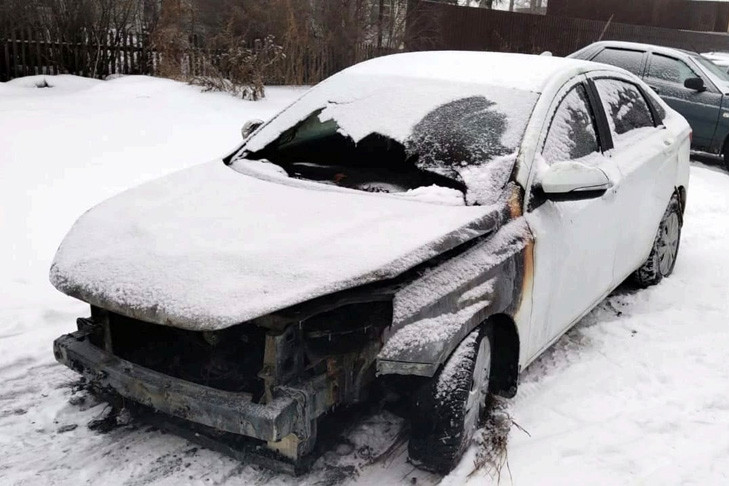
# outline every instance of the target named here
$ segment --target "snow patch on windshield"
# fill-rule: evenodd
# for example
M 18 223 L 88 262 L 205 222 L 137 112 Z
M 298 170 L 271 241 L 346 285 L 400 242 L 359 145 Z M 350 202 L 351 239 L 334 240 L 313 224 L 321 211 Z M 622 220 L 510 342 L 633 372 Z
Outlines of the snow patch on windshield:
M 425 202 L 435 203 L 456 206 L 461 206 L 465 205 L 464 197 L 462 192 L 458 190 L 434 185 L 425 187 L 421 187 L 401 193 L 393 193 L 393 196 L 398 197 Z
M 258 151 L 273 141 L 284 131 L 302 121 L 320 109 L 319 121 L 335 120 L 341 131 L 356 143 L 372 133 L 378 133 L 403 143 L 413 132 L 415 126 L 435 109 L 448 103 L 471 97 L 484 97 L 493 107 L 493 111 L 500 113 L 503 118 L 504 130 L 500 141 L 504 146 L 515 147 L 520 141 L 538 95 L 531 92 L 485 84 L 446 82 L 394 76 L 359 75 L 343 73 L 320 84 L 305 95 L 297 102 L 260 130 L 245 146 L 246 151 Z M 441 129 L 455 129 L 441 125 Z
M 517 156 L 517 152 L 494 158 L 489 163 L 478 166 L 468 166 L 457 168 L 456 170 L 468 188 L 467 197 L 467 201 L 469 205 L 488 205 L 495 204 L 503 193 L 503 190 L 509 182 Z
M 536 93 L 499 86 L 462 82 L 456 83 L 396 76 L 357 75 L 344 73 L 322 83 L 260 130 L 245 146 L 237 158 L 264 150 L 278 142 L 283 133 L 315 114 L 320 123 L 335 122 L 339 133 L 357 143 L 374 133 L 402 144 L 418 168 L 448 177 L 467 186 L 469 204 L 489 205 L 499 197 L 510 177 L 527 123 L 538 97 Z

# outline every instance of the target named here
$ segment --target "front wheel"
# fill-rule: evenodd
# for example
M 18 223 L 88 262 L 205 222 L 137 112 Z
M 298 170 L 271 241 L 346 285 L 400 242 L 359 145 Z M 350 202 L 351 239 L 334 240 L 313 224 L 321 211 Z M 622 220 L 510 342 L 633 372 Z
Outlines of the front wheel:
M 409 458 L 421 468 L 445 474 L 454 467 L 462 455 L 481 421 L 488 393 L 491 364 L 491 342 L 486 326 L 480 326 L 464 339 L 438 373 L 415 392 L 413 402 L 412 429 L 409 447 Z
M 681 230 L 681 209 L 678 199 L 675 194 L 671 199 L 662 219 L 648 259 L 633 275 L 634 279 L 640 286 L 645 287 L 657 284 L 664 278 L 671 274 L 675 265 L 680 244 Z

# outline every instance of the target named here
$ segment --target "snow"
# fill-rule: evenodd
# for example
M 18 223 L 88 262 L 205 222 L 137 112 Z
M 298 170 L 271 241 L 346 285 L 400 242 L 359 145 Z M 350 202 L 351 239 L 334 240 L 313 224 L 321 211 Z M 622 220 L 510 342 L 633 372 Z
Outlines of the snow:
M 268 89 L 268 99 L 255 103 L 206 92 L 171 81 L 133 77 L 104 82 L 47 77 L 53 88 L 37 89 L 29 79 L 0 85 L 0 131 L 4 148 L 0 154 L 0 453 L 0 484 L 172 484 L 384 484 L 435 484 L 438 478 L 418 472 L 406 462 L 405 444 L 396 446 L 386 460 L 371 464 L 369 457 L 378 456 L 402 429 L 402 419 L 379 411 L 345 429 L 341 443 L 319 461 L 312 473 L 297 480 L 237 462 L 173 436 L 133 422 L 105 434 L 87 429 L 87 422 L 101 415 L 105 407 L 71 388 L 78 375 L 54 362 L 50 345 L 56 336 L 74 329 L 74 317 L 87 315 L 87 306 L 52 289 L 46 275 L 57 245 L 80 213 L 116 193 L 162 175 L 221 155 L 239 142 L 239 128 L 247 118 L 267 119 L 303 92 L 299 89 Z M 681 248 L 674 274 L 653 289 L 618 289 L 523 373 L 518 394 L 507 406 L 512 419 L 531 435 L 512 427 L 508 449 L 509 470 L 500 472 L 503 485 L 674 484 L 716 485 L 729 483 L 729 410 L 727 406 L 729 330 L 725 322 L 729 311 L 729 256 L 725 250 L 729 233 L 729 177 L 724 170 L 695 163 L 691 170 L 691 185 Z M 472 466 L 478 450 L 475 445 L 443 484 L 477 485 L 497 483 Z
M 466 251 L 461 257 L 452 259 L 428 271 L 419 279 L 400 290 L 395 296 L 393 311 L 393 326 L 388 331 L 392 333 L 380 353 L 379 358 L 398 361 L 412 356 L 411 352 L 427 348 L 434 344 L 445 342 L 462 331 L 463 324 L 491 303 L 488 298 L 493 290 L 493 279 L 472 285 L 491 268 L 505 261 L 522 250 L 527 243 L 529 232 L 525 219 L 521 217 L 511 221 L 504 225 L 485 241 Z M 466 304 L 458 312 L 451 314 L 443 314 L 433 318 L 413 320 L 422 309 L 438 302 L 446 296 L 459 290 L 465 291 L 460 297 L 460 303 Z
M 130 190 L 88 211 L 77 221 L 61 245 L 51 268 L 51 282 L 61 291 L 95 305 L 143 320 L 195 330 L 222 329 L 320 296 L 382 279 L 390 278 L 488 230 L 492 208 L 437 205 L 290 179 L 281 184 L 244 175 L 217 161 L 196 166 Z
M 475 343 L 478 337 L 478 332 L 472 332 L 465 337 L 444 365 L 436 385 L 436 392 L 435 396 L 436 400 L 441 401 L 450 396 L 456 391 L 457 384 L 456 377 L 460 374 L 462 374 L 462 370 L 470 364 L 467 360 L 474 360 L 474 353 Z
M 617 135 L 614 141 L 617 147 L 629 144 L 625 137 L 635 135 L 630 132 L 640 129 L 653 129 L 653 121 L 647 103 L 636 87 L 628 83 L 616 80 L 606 79 L 598 79 L 595 83 L 602 99 L 612 133 Z
M 563 99 L 551 123 L 548 136 L 546 140 L 543 152 L 544 158 L 551 163 L 580 159 L 598 151 L 599 147 L 594 125 L 594 119 L 590 111 L 586 92 L 581 85 L 572 89 Z
M 464 205 L 465 203 L 462 192 L 458 190 L 434 185 L 421 187 L 403 192 L 393 194 L 394 196 L 418 201 L 449 205 Z
M 494 52 L 462 51 L 431 51 L 398 54 L 377 58 L 354 66 L 343 72 L 338 76 L 360 75 L 385 76 L 397 76 L 406 71 L 410 77 L 461 83 L 483 83 L 486 79 L 491 86 L 509 87 L 514 89 L 539 93 L 558 73 L 566 71 L 577 71 L 594 67 L 592 63 L 579 60 L 545 56 Z

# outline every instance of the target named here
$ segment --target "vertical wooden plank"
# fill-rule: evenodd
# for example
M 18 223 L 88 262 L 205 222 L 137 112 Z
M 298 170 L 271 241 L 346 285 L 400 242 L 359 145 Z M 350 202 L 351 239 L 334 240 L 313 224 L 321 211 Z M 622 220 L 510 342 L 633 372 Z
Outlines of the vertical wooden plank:
M 18 77 L 19 74 L 18 59 L 17 32 L 14 27 L 11 31 L 12 58 L 13 72 L 11 77 Z
M 79 42 L 81 39 L 77 36 L 76 36 L 73 43 L 71 47 L 72 53 L 73 64 L 72 65 L 72 71 L 74 75 L 81 75 L 80 71 L 79 46 Z
M 137 59 L 136 40 L 136 36 L 130 33 L 128 35 L 129 39 L 130 53 L 130 69 L 133 74 L 138 74 L 139 72 Z
M 36 57 L 38 65 L 39 74 L 45 74 L 45 64 L 43 58 L 41 54 L 41 34 L 39 30 L 35 28 L 34 33 L 35 45 Z
M 10 49 L 9 42 L 8 31 L 7 29 L 3 31 L 4 59 L 6 60 L 4 61 L 5 67 L 5 76 L 8 78 L 4 81 L 10 80 L 12 77 L 10 59 Z
M 128 39 L 126 32 L 123 32 L 121 35 L 123 63 L 123 74 L 130 74 L 129 52 Z
M 198 76 L 197 69 L 196 43 L 196 34 L 192 34 L 189 53 L 191 69 L 190 72 L 190 76 L 194 77 Z
M 25 30 L 21 28 L 19 31 L 20 37 L 21 55 L 22 75 L 26 77 L 29 73 L 28 60 L 26 54 L 27 48 Z
M 35 52 L 32 45 L 32 33 L 30 28 L 28 26 L 24 29 L 25 33 L 27 53 L 28 73 L 30 75 L 37 75 L 37 65 L 35 57 Z
M 114 37 L 111 33 L 107 33 L 106 36 L 107 42 L 109 46 L 110 66 L 110 74 L 116 74 L 119 72 L 118 67 L 118 59 L 119 55 L 118 44 Z

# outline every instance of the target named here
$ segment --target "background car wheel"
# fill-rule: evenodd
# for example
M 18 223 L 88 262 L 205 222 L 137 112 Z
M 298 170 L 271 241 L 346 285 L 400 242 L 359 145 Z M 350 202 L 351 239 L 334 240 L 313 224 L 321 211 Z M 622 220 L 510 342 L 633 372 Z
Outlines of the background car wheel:
M 680 205 L 678 199 L 674 194 L 661 221 L 650 255 L 647 260 L 633 275 L 635 281 L 641 286 L 645 287 L 657 284 L 665 277 L 669 276 L 672 272 L 676 261 L 680 244 L 681 228 L 682 222 Z
M 413 399 L 412 430 L 409 445 L 409 456 L 412 462 L 422 468 L 440 473 L 447 473 L 452 469 L 460 458 L 481 421 L 486 403 L 491 365 L 491 340 L 486 326 L 481 326 L 465 338 L 437 374 L 421 386 L 415 393 Z
M 729 171 L 729 147 L 725 147 L 725 151 L 723 155 L 723 160 L 725 169 L 728 171 Z

